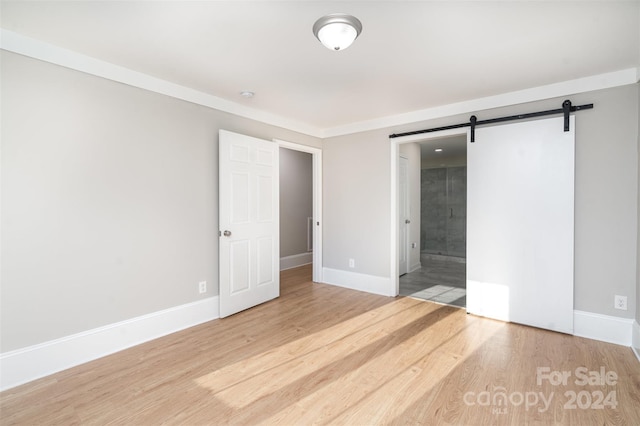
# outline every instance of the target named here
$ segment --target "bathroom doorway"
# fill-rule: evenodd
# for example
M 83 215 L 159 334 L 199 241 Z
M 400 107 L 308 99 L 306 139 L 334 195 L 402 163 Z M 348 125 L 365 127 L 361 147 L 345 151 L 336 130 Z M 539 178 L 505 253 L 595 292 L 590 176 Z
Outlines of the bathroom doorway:
M 466 135 L 458 135 L 416 142 L 420 147 L 420 165 L 419 182 L 412 182 L 420 187 L 420 200 L 414 200 L 414 206 L 419 202 L 420 217 L 419 266 L 399 278 L 399 294 L 466 308 L 466 200 L 467 196 L 466 161 Z

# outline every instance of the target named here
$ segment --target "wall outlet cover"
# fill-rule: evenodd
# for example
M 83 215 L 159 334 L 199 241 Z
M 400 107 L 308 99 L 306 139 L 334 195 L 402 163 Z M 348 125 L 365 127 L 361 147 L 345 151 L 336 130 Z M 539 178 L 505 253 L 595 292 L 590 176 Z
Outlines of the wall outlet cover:
M 623 310 L 627 310 L 627 297 L 625 296 L 615 295 L 614 298 L 614 305 L 615 309 Z

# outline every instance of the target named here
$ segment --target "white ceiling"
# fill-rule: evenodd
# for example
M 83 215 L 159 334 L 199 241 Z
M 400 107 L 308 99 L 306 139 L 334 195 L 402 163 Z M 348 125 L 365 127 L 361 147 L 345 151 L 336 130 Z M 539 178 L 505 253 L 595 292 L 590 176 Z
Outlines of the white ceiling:
M 640 68 L 640 1 L 609 1 L 589 2 L 567 1 L 467 1 L 232 1 L 44 1 L 1 1 L 1 24 L 4 29 L 266 112 L 320 129 L 329 129 L 355 123 L 631 68 Z M 321 15 L 338 12 L 353 14 L 363 22 L 363 33 L 348 50 L 336 52 L 326 49 L 313 36 L 311 26 Z M 244 89 L 256 92 L 254 99 L 243 99 L 238 93 Z
M 423 141 L 419 141 L 421 152 L 421 158 L 422 162 L 429 162 L 435 164 L 437 163 L 444 166 L 451 161 L 455 161 L 459 162 L 462 159 L 466 159 L 467 153 L 467 136 L 465 135 L 452 136 L 430 139 Z M 435 152 L 436 148 L 443 151 Z

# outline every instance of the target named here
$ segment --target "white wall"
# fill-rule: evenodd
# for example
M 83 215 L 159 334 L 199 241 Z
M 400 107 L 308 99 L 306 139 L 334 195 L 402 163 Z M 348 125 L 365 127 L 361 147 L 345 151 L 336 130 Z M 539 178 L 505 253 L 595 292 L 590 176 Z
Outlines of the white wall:
M 595 109 L 576 113 L 575 273 L 575 309 L 583 311 L 627 318 L 636 317 L 636 283 L 638 208 L 638 84 L 569 96 L 575 105 L 594 102 Z M 335 267 L 345 269 L 345 257 L 367 260 L 360 263 L 362 274 L 389 274 L 390 238 L 385 230 L 390 221 L 387 211 L 391 202 L 388 182 L 390 170 L 389 134 L 468 121 L 469 116 L 454 116 L 380 131 L 361 133 L 324 140 L 325 156 L 324 173 L 332 178 L 325 180 L 326 207 L 329 213 L 325 224 L 332 229 L 326 233 L 325 252 Z M 565 97 L 475 113 L 481 119 L 558 108 Z M 628 295 L 629 310 L 622 311 L 613 308 L 614 294 Z M 345 175 L 340 173 L 349 163 L 353 163 L 351 171 Z M 362 194 L 372 193 L 370 198 L 363 200 Z M 366 235 L 366 230 L 376 230 L 374 235 Z
M 572 101 L 576 104 L 594 102 L 594 109 L 576 114 L 575 245 L 575 309 L 583 311 L 627 318 L 634 318 L 636 309 L 635 303 L 636 281 L 635 273 L 637 258 L 637 196 L 638 188 L 637 175 L 638 169 L 637 146 L 637 142 L 638 84 L 573 96 Z M 623 311 L 614 309 L 614 298 L 615 294 L 628 296 L 629 310 Z
M 323 141 L 323 198 L 324 218 L 323 267 L 380 277 L 388 278 L 389 274 L 390 239 L 389 224 L 390 213 L 389 200 L 390 186 L 389 175 L 390 171 L 387 132 L 383 130 L 332 138 Z M 355 260 L 355 267 L 350 269 L 347 262 L 351 258 Z
M 269 140 L 276 138 L 318 147 L 322 145 L 318 139 L 257 122 L 3 51 L 1 56 L 2 148 L 1 241 L 2 247 L 0 319 L 2 353 L 218 295 L 218 150 L 217 135 L 220 128 Z M 207 294 L 198 295 L 197 284 L 205 279 L 208 284 Z

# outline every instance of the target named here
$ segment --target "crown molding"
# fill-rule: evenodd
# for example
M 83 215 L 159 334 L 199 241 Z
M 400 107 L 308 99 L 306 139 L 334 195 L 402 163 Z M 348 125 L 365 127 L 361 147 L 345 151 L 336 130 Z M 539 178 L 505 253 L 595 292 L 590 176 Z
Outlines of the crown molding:
M 640 68 L 629 68 L 623 70 L 577 79 L 486 97 L 395 115 L 353 123 L 343 126 L 324 129 L 323 134 L 324 138 L 339 136 L 384 128 L 388 128 L 461 114 L 473 113 L 485 110 L 564 96 L 638 83 L 640 79 Z
M 123 67 L 50 44 L 4 29 L 0 29 L 0 49 L 8 51 L 114 81 L 165 95 L 264 123 L 322 139 L 350 134 L 400 126 L 423 121 L 535 101 L 637 83 L 640 79 L 640 67 L 626 69 L 603 74 L 476 99 L 353 123 L 347 125 L 328 128 L 321 128 L 243 105 Z
M 312 136 L 321 138 L 323 133 L 321 129 L 277 115 L 249 107 L 190 88 L 85 55 L 47 43 L 4 29 L 0 29 L 0 49 L 15 53 L 114 81 L 165 95 L 225 112 L 271 125 Z

